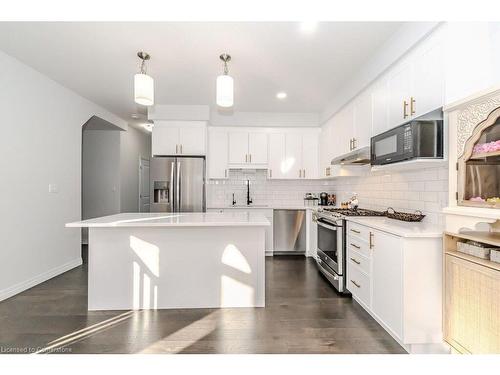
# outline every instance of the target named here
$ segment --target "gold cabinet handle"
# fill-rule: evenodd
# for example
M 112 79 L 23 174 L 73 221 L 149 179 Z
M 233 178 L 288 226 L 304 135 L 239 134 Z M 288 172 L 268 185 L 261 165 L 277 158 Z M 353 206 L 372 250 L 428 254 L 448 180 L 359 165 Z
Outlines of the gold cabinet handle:
M 351 137 L 350 142 L 350 151 L 352 151 L 354 147 L 353 137 L 352 139 Z
M 326 167 L 328 168 L 325 168 L 325 174 L 326 176 L 330 176 L 331 171 L 330 167 Z
M 411 97 L 410 104 L 410 114 L 413 115 L 415 114 L 415 107 L 416 99 L 415 101 L 414 97 Z
M 371 231 L 369 234 L 369 248 L 372 249 L 374 247 L 373 240 L 374 235 Z
M 307 170 L 303 169 L 303 178 L 307 177 L 306 176 L 306 171 Z
M 350 229 L 350 231 L 355 233 L 360 234 L 360 231 L 354 229 Z
M 357 142 L 356 138 L 353 138 L 353 150 L 357 148 L 356 142 Z
M 225 169 L 225 178 L 227 178 L 227 169 Z
M 272 169 L 269 170 L 270 178 L 272 178 Z
M 359 249 L 360 249 L 360 246 L 356 245 L 357 244 L 350 243 L 351 246 L 356 248 Z
M 176 154 L 180 153 L 178 151 L 178 146 L 180 146 L 176 144 Z
M 359 284 L 353 280 L 352 279 L 350 280 L 351 282 L 352 283 L 358 288 L 362 287 L 359 285 L 361 284 Z
M 408 116 L 407 112 L 408 104 L 406 100 L 404 100 L 403 103 L 403 117 L 405 120 Z
M 246 154 L 245 159 L 246 164 L 248 161 L 248 154 Z
M 252 154 L 249 154 L 249 161 L 251 164 L 252 160 Z
M 360 262 L 354 258 L 350 258 L 353 262 L 359 265 L 362 263 Z
M 303 177 L 302 176 L 302 171 L 303 170 L 299 169 L 299 178 Z
M 183 146 L 181 143 L 180 147 L 180 151 L 181 155 L 183 152 L 182 147 L 183 149 L 182 145 Z

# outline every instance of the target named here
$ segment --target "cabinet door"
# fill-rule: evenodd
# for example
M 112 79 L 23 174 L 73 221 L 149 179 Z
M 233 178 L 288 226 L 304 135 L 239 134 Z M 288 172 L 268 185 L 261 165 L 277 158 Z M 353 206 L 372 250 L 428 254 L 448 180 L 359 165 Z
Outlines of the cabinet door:
M 285 159 L 285 133 L 270 133 L 269 136 L 269 155 L 268 174 L 268 178 L 275 179 L 280 179 L 285 178 L 284 170 L 283 170 Z
M 410 106 L 410 111 L 413 110 L 412 117 L 417 117 L 443 106 L 444 102 L 444 50 L 441 35 L 433 35 L 430 39 L 426 40 L 417 50 L 413 58 L 412 85 L 413 87 Z
M 372 297 L 372 310 L 383 322 L 389 328 L 400 338 L 402 337 L 402 259 L 402 239 L 376 230 L 370 229 L 372 236 Z
M 334 145 L 333 147 L 334 140 L 332 136 L 333 119 L 331 119 L 322 126 L 319 140 L 320 146 L 320 171 L 319 175 L 321 179 L 322 178 L 330 177 L 331 173 L 331 162 L 333 153 Z
M 299 133 L 288 133 L 286 135 L 285 158 L 283 166 L 283 173 L 286 178 L 297 179 L 302 177 L 302 163 L 301 159 L 302 151 L 302 135 Z
M 410 120 L 411 73 L 411 65 L 407 59 L 393 69 L 395 70 L 390 74 L 388 83 L 389 93 L 388 111 L 389 115 L 389 128 L 392 128 L 405 122 Z
M 186 155 L 206 155 L 206 130 L 205 126 L 186 126 L 188 125 L 180 127 L 179 135 L 179 142 L 180 146 L 179 153 Z
M 243 131 L 230 131 L 228 135 L 229 143 L 229 164 L 246 164 L 248 161 L 248 133 Z
M 215 179 L 222 179 L 228 177 L 228 138 L 227 131 L 223 129 L 209 128 L 208 133 L 208 147 L 207 160 L 208 178 Z
M 166 125 L 155 123 L 152 132 L 152 155 L 174 155 L 178 152 L 179 136 L 179 127 Z
M 352 102 L 345 107 L 340 111 L 334 120 L 335 126 L 334 124 L 333 137 L 338 138 L 337 148 L 334 156 L 339 156 L 347 153 L 351 151 L 351 140 L 354 136 L 354 106 Z
M 249 132 L 248 139 L 249 162 L 252 164 L 268 164 L 268 134 L 264 132 Z
M 372 134 L 372 99 L 371 90 L 365 90 L 362 94 L 355 99 L 354 104 L 354 149 L 369 146 L 370 142 L 370 138 Z
M 375 84 L 372 94 L 372 122 L 373 126 L 372 133 L 373 136 L 380 134 L 390 129 L 388 119 L 388 80 L 384 78 Z
M 302 166 L 303 172 L 301 177 L 309 179 L 314 179 L 318 178 L 318 163 L 319 165 L 318 156 L 319 156 L 318 149 L 318 134 L 314 131 L 308 131 L 302 135 Z

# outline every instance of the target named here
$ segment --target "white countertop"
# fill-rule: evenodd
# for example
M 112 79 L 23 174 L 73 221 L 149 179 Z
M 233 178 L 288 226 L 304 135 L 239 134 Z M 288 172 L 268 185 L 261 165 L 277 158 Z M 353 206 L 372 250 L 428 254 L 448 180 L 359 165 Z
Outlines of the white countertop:
M 66 224 L 66 227 L 75 227 L 79 228 L 84 227 L 94 228 L 101 227 L 216 227 L 225 226 L 229 227 L 234 226 L 269 226 L 270 222 L 261 214 L 257 213 L 246 213 L 234 211 L 236 212 L 212 213 L 124 213 L 102 217 Z
M 438 225 L 425 223 L 425 221 L 421 222 L 406 222 L 398 220 L 386 218 L 387 217 L 346 217 L 346 220 L 363 225 L 402 237 L 411 238 L 419 237 L 430 238 L 442 237 L 444 228 L 443 228 Z
M 302 204 L 303 205 L 299 204 L 295 205 L 252 205 L 248 206 L 244 205 L 228 206 L 216 206 L 208 207 L 206 208 L 211 210 L 216 209 L 239 209 L 243 210 L 250 209 L 271 209 L 269 210 L 276 209 L 282 209 L 305 210 L 317 210 L 320 206 L 306 206 Z

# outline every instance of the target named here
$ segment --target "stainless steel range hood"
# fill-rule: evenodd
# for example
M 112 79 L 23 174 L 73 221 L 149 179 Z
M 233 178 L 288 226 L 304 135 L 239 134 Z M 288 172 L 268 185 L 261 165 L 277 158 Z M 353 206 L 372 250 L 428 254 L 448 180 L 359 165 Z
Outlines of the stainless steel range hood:
M 353 165 L 351 166 L 360 165 L 365 165 L 370 164 L 370 146 L 367 146 L 354 150 L 348 153 L 335 158 L 331 160 L 331 165 Z

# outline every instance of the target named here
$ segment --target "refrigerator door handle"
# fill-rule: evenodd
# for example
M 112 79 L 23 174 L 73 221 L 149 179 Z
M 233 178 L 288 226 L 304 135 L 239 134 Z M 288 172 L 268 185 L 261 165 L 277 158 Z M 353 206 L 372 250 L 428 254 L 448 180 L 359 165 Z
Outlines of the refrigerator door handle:
M 172 212 L 175 212 L 175 208 L 173 198 L 173 189 L 174 171 L 174 162 L 172 162 L 171 165 L 170 185 L 169 188 L 169 202 L 172 208 L 171 209 Z
M 178 160 L 177 163 L 177 170 L 176 189 L 176 212 L 181 212 L 180 201 L 181 203 L 180 190 L 180 180 L 181 176 L 180 174 L 181 164 Z

